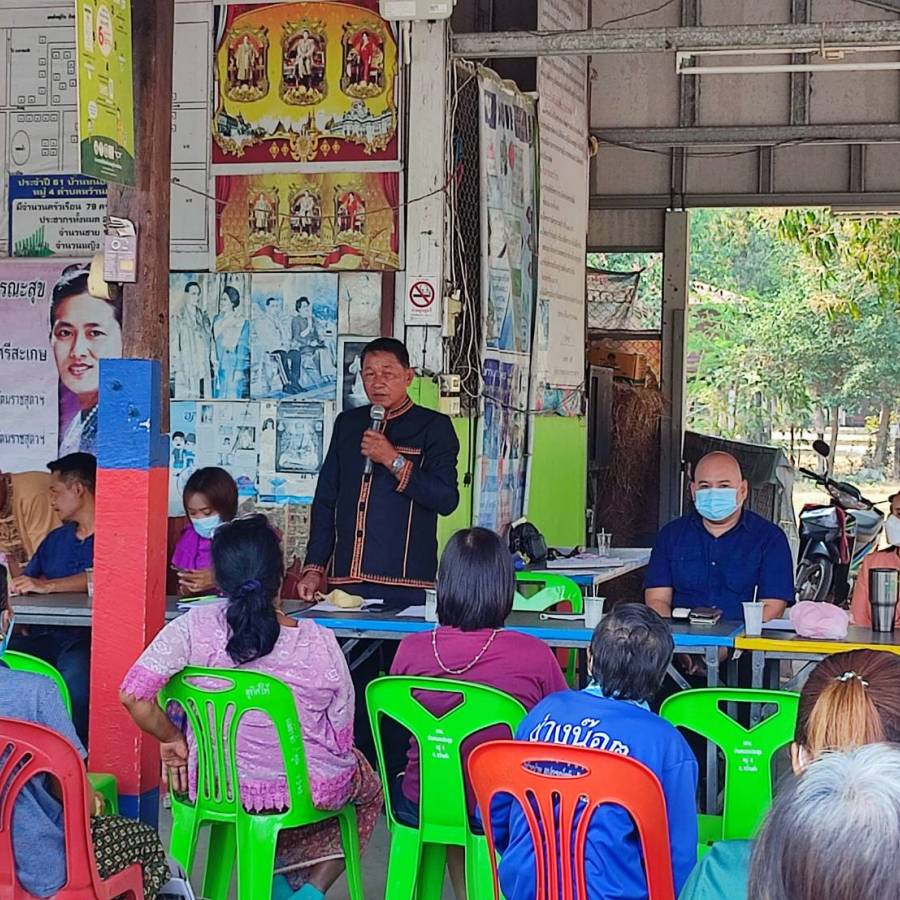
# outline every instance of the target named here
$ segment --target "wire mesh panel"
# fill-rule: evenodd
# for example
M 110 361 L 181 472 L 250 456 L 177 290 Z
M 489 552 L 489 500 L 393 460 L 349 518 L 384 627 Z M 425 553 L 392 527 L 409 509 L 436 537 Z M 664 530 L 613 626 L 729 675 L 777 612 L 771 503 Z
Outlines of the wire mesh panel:
M 653 375 L 656 384 L 660 384 L 661 358 L 661 343 L 660 339 L 638 338 L 613 338 L 592 334 L 590 341 L 591 357 L 595 360 L 609 354 L 630 354 L 643 356 L 646 361 L 646 370 Z
M 479 91 L 475 68 L 459 62 L 454 68 L 450 112 L 451 119 L 449 131 L 451 143 L 449 158 L 453 167 L 449 189 L 449 220 L 451 259 L 450 263 L 451 283 L 460 290 L 461 313 L 457 320 L 456 333 L 449 343 L 448 371 L 460 375 L 463 409 L 477 409 L 481 380 L 480 350 L 482 343 L 481 238 L 482 233 L 481 212 L 479 110 Z

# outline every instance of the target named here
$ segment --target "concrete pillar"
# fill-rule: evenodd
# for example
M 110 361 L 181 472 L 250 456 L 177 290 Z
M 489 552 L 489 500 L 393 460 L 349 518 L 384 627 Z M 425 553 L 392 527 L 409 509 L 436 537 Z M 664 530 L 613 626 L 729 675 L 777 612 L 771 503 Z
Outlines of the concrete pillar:
M 128 669 L 164 624 L 167 521 L 168 438 L 161 431 L 162 412 L 161 367 L 157 361 L 123 359 L 101 361 L 98 437 L 98 474 L 95 539 L 90 714 L 90 763 L 93 771 L 113 772 L 118 778 L 121 814 L 157 824 L 160 761 L 157 741 L 137 730 L 119 701 L 119 686 Z

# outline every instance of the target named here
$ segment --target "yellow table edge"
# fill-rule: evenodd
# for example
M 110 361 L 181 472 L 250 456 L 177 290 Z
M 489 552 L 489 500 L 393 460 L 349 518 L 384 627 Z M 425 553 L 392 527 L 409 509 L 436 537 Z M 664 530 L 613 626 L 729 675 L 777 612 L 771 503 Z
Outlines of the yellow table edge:
M 862 642 L 853 642 L 797 638 L 790 640 L 778 640 L 761 637 L 752 637 L 742 636 L 735 638 L 735 649 L 751 651 L 762 651 L 806 653 L 829 655 L 835 653 L 863 649 L 889 652 L 900 655 L 900 645 L 891 645 Z

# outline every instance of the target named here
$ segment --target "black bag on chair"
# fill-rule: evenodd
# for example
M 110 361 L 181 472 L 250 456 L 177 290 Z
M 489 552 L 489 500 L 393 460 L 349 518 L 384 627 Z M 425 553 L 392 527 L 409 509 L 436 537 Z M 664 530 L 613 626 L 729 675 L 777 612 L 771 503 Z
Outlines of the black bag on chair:
M 543 535 L 533 523 L 528 522 L 526 518 L 521 518 L 510 526 L 508 538 L 510 552 L 514 555 L 519 555 L 527 565 L 540 563 L 546 560 L 548 552 L 547 544 Z

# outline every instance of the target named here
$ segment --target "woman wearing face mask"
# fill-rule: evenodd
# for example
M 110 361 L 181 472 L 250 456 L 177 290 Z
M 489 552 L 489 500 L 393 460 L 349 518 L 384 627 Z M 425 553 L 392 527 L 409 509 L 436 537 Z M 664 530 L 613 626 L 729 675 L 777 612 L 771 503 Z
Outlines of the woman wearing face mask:
M 853 621 L 856 625 L 871 627 L 871 610 L 869 600 L 869 574 L 872 569 L 889 569 L 900 570 L 900 491 L 889 497 L 890 513 L 885 521 L 885 536 L 888 548 L 871 553 L 865 558 L 856 579 L 853 591 L 850 610 Z M 900 625 L 900 604 L 897 605 L 896 622 Z
M 231 521 L 237 516 L 238 490 L 235 481 L 225 470 L 216 467 L 200 468 L 192 474 L 183 490 L 183 502 L 188 521 L 176 545 L 171 564 L 179 572 L 179 591 L 182 596 L 199 596 L 216 591 L 216 582 L 212 567 L 211 548 L 212 537 L 220 525 Z
M 813 760 L 826 751 L 845 750 L 879 742 L 900 743 L 900 657 L 884 651 L 857 650 L 828 656 L 815 667 L 801 692 L 794 741 L 791 745 L 791 761 L 794 774 L 800 776 Z M 752 841 L 735 840 L 716 843 L 695 868 L 678 900 L 746 900 Z

